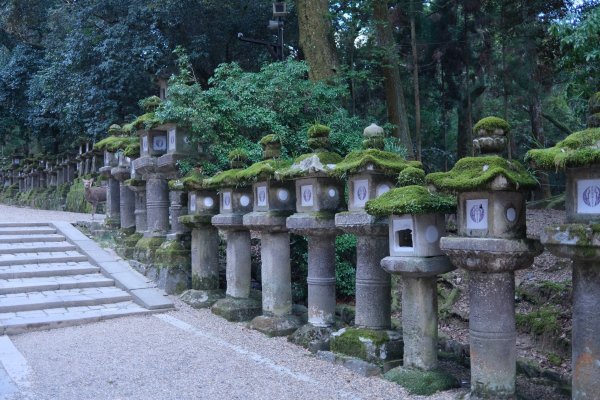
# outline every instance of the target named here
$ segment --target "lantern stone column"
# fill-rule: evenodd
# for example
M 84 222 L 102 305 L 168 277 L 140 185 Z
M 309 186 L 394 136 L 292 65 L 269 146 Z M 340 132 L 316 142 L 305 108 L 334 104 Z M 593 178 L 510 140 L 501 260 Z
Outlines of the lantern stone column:
M 253 197 L 251 187 L 236 184 L 235 173 L 241 171 L 248 159 L 248 155 L 243 150 L 237 149 L 229 153 L 229 158 L 231 169 L 205 180 L 205 184 L 219 189 L 220 199 L 219 214 L 212 217 L 212 224 L 220 230 L 225 236 L 227 245 L 226 250 L 226 297 L 217 301 L 211 308 L 212 312 L 230 321 L 243 321 L 250 320 L 261 314 L 262 307 L 260 296 L 256 296 L 256 291 L 251 291 L 251 240 L 250 231 L 243 224 L 243 216 L 247 213 L 252 211 Z
M 462 158 L 451 171 L 430 174 L 426 179 L 440 189 L 458 193 L 458 208 L 457 213 L 458 237 L 442 237 L 440 244 L 441 249 L 448 255 L 454 265 L 467 271 L 469 276 L 469 328 L 471 371 L 471 398 L 513 398 L 515 394 L 516 366 L 516 338 L 514 298 L 515 294 L 515 270 L 530 267 L 535 257 L 542 252 L 538 242 L 526 238 L 525 201 L 527 192 L 537 186 L 537 182 L 524 167 L 515 161 L 508 161 L 500 157 L 506 145 L 506 134 L 510 126 L 500 118 L 488 117 L 477 123 L 474 128 L 474 141 L 475 153 L 482 156 Z
M 144 181 L 138 181 L 134 184 L 130 184 L 129 189 L 134 193 L 135 201 L 135 210 L 134 208 L 135 221 L 136 233 L 143 234 L 147 229 L 147 224 L 146 197 L 146 187 Z
M 111 175 L 115 180 L 119 182 L 119 199 L 120 221 L 120 229 L 130 231 L 131 234 L 135 229 L 135 201 L 134 194 L 124 182 L 130 178 L 130 172 L 129 161 L 122 156 L 119 156 L 119 165 L 111 169 Z
M 445 214 L 456 212 L 456 201 L 454 197 L 433 192 L 423 186 L 425 182 L 425 173 L 421 169 L 407 168 L 399 174 L 398 182 L 402 187 L 395 189 L 367 203 L 366 210 L 371 214 L 379 216 L 389 215 L 389 256 L 381 260 L 381 267 L 389 273 L 400 275 L 403 284 L 402 291 L 402 329 L 404 345 L 403 366 L 396 370 L 396 374 L 402 374 L 406 368 L 429 371 L 437 368 L 438 322 L 438 311 L 437 276 L 455 269 L 439 247 L 440 238 L 445 232 Z
M 527 156 L 537 167 L 553 171 L 559 166 L 565 167 L 566 179 L 565 207 L 567 224 L 559 226 L 552 226 L 545 229 L 540 238 L 542 243 L 556 256 L 570 258 L 572 262 L 572 364 L 572 398 L 578 400 L 597 398 L 600 392 L 600 315 L 598 311 L 600 307 L 600 165 L 598 161 L 600 154 L 597 143 L 600 138 L 600 92 L 596 92 L 589 101 L 588 130 L 573 133 L 552 148 L 530 150 Z M 569 143 L 576 143 L 575 147 Z
M 119 181 L 114 178 L 111 173 L 113 167 L 117 167 L 117 160 L 114 154 L 106 151 L 104 158 L 104 166 L 100 169 L 100 173 L 108 182 L 107 187 L 106 214 L 105 225 L 112 228 L 120 228 L 120 188 Z M 58 176 L 60 177 L 61 173 L 59 172 Z

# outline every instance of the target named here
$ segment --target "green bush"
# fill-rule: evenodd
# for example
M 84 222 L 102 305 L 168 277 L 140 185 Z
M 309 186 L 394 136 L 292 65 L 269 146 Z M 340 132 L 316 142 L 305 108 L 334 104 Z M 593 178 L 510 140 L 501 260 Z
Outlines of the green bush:
M 336 293 L 338 297 L 353 297 L 355 294 L 356 264 L 356 237 L 348 234 L 344 234 L 336 237 Z

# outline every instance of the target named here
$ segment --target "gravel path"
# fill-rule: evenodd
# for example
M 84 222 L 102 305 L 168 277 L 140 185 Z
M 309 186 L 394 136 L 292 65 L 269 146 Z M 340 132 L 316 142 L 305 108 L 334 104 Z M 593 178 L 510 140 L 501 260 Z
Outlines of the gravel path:
M 318 359 L 306 350 L 290 343 L 284 338 L 269 338 L 258 332 L 247 329 L 245 324 L 228 322 L 206 310 L 196 310 L 172 297 L 177 309 L 168 313 L 146 316 L 126 317 L 85 325 L 0 338 L 0 400 L 29 400 L 178 399 L 412 399 L 400 386 L 377 377 L 367 378 L 358 375 L 343 367 Z M 43 221 L 70 221 L 91 220 L 91 215 L 0 206 L 0 222 Z M 432 399 L 454 399 L 463 397 L 466 390 L 455 390 L 428 397 Z
M 195 310 L 175 299 L 177 311 L 152 316 L 123 318 L 92 324 L 49 331 L 33 332 L 11 337 L 14 344 L 27 361 L 32 371 L 28 379 L 31 388 L 21 388 L 21 393 L 6 396 L 7 400 L 34 399 L 38 400 L 133 399 L 303 399 L 412 399 L 401 387 L 376 377 L 364 378 L 344 368 L 316 358 L 305 350 L 287 342 L 285 338 L 269 338 L 255 331 L 248 330 L 243 323 L 230 323 L 205 310 Z M 455 399 L 465 394 L 463 389 L 428 397 L 432 399 Z
M 41 222 L 64 221 L 73 223 L 79 221 L 91 221 L 91 214 L 77 213 L 57 211 L 34 209 L 23 207 L 17 207 L 0 204 L 0 222 Z M 93 219 L 96 221 L 101 221 L 104 219 L 105 215 L 96 214 Z

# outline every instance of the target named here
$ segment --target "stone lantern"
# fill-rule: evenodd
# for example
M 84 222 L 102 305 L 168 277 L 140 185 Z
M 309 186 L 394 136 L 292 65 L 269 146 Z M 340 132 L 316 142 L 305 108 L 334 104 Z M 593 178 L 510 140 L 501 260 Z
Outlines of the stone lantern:
M 377 359 L 372 361 L 387 361 L 401 354 L 401 341 L 397 332 L 389 331 L 391 327 L 391 275 L 379 267 L 381 260 L 388 255 L 388 224 L 386 218 L 372 216 L 366 213 L 364 207 L 367 201 L 378 197 L 394 187 L 398 174 L 406 168 L 412 166 L 420 168 L 422 163 L 415 161 L 407 161 L 397 154 L 384 151 L 384 133 L 382 127 L 372 124 L 363 131 L 363 150 L 351 152 L 335 168 L 334 173 L 340 176 L 346 176 L 348 180 L 348 211 L 336 214 L 335 223 L 338 228 L 357 237 L 356 285 L 356 304 L 355 325 L 361 332 L 366 330 L 383 331 L 374 334 L 384 338 L 382 346 L 377 348 Z M 335 352 L 343 352 L 347 351 L 339 345 L 344 343 L 346 337 L 361 337 L 348 329 L 339 333 L 335 333 L 331 340 L 331 349 Z M 361 346 L 362 341 L 358 340 L 354 344 Z
M 328 151 L 330 129 L 326 126 L 315 124 L 308 129 L 308 143 L 313 152 L 297 158 L 289 169 L 279 172 L 280 177 L 295 180 L 296 202 L 296 213 L 289 217 L 286 222 L 287 227 L 291 232 L 306 236 L 308 241 L 308 324 L 294 333 L 291 339 L 299 344 L 308 345 L 312 350 L 328 349 L 329 338 L 334 321 L 336 301 L 335 282 L 335 239 L 339 232 L 334 220 L 335 213 L 345 208 L 343 181 L 328 175 L 342 159 L 339 155 Z M 306 338 L 318 338 L 308 343 Z
M 253 210 L 253 196 L 252 187 L 247 184 L 241 184 L 237 179 L 237 173 L 243 170 L 247 163 L 248 157 L 247 153 L 239 148 L 229 152 L 230 169 L 217 174 L 211 178 L 205 179 L 204 185 L 209 188 L 219 189 L 219 214 L 212 217 L 212 224 L 225 234 L 227 244 L 226 253 L 226 276 L 227 284 L 226 297 L 217 301 L 211 308 L 212 312 L 230 321 L 242 321 L 249 320 L 261 314 L 262 308 L 260 298 L 255 295 L 251 289 L 251 239 L 249 229 L 243 225 L 243 216 Z
M 600 348 L 599 344 L 600 330 L 600 318 L 598 314 L 600 307 L 600 276 L 598 267 L 600 259 L 600 150 L 598 146 L 600 139 L 600 91 L 592 97 L 589 103 L 588 129 L 571 134 L 551 148 L 539 150 L 530 150 L 527 156 L 537 167 L 550 170 L 564 169 L 566 174 L 566 225 L 547 227 L 541 236 L 541 242 L 555 255 L 572 259 L 572 280 L 573 284 L 572 303 L 572 399 L 589 399 L 597 397 L 600 392 Z
M 276 171 L 289 167 L 290 163 L 279 160 L 281 143 L 279 138 L 275 135 L 267 135 L 259 142 L 263 148 L 263 161 L 256 163 L 237 174 L 239 180 L 245 184 L 253 183 L 253 212 L 245 214 L 243 218 L 243 223 L 248 229 L 260 232 L 261 238 L 261 249 L 262 315 L 254 318 L 249 326 L 270 336 L 281 336 L 290 334 L 300 326 L 300 320 L 292 314 L 291 270 L 289 232 L 286 226 L 286 218 L 294 212 L 296 202 L 293 181 L 276 181 L 275 176 Z
M 423 186 L 411 184 L 416 180 L 424 184 L 425 174 L 421 169 L 407 168 L 399 174 L 400 188 L 394 189 L 367 203 L 366 210 L 371 214 L 377 216 L 389 216 L 389 247 L 390 255 L 381 261 L 381 267 L 389 273 L 399 275 L 402 281 L 402 330 L 404 346 L 403 359 L 403 366 L 395 368 L 391 374 L 397 376 L 405 373 L 415 374 L 405 369 L 428 371 L 434 370 L 438 367 L 437 353 L 438 337 L 437 276 L 455 269 L 450 261 L 439 248 L 440 239 L 445 233 L 445 214 L 456 212 L 456 200 L 453 196 L 443 195 Z M 443 379 L 444 383 L 454 380 Z
M 471 364 L 471 394 L 475 397 L 512 398 L 515 392 L 516 360 L 516 337 L 514 304 L 515 290 L 515 270 L 526 268 L 532 264 L 534 257 L 541 253 L 541 247 L 538 242 L 526 238 L 525 201 L 528 192 L 537 186 L 537 182 L 522 165 L 514 161 L 508 161 L 499 156 L 506 144 L 506 134 L 510 128 L 507 122 L 495 117 L 488 117 L 478 122 L 474 128 L 474 148 L 481 156 L 464 158 L 458 161 L 451 171 L 434 173 L 427 176 L 427 181 L 441 190 L 459 194 L 457 215 L 458 237 L 442 237 L 440 247 L 449 257 L 454 265 L 467 271 L 469 275 L 469 329 Z
M 116 136 L 122 134 L 121 128 L 117 125 L 112 125 L 109 129 L 109 137 L 95 144 L 94 147 L 97 151 L 103 151 L 104 157 L 103 165 L 99 170 L 102 177 L 108 181 L 107 187 L 106 214 L 105 225 L 114 228 L 119 228 L 121 225 L 120 206 L 120 183 L 112 174 L 112 169 L 118 167 L 119 163 L 118 157 L 115 153 L 117 148 L 113 147 Z

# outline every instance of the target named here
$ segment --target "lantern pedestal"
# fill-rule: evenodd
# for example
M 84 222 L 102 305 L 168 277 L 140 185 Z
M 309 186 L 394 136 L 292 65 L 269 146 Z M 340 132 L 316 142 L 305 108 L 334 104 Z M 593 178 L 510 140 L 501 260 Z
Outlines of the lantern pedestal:
M 243 215 L 237 214 L 220 214 L 212 217 L 212 224 L 225 234 L 227 243 L 226 254 L 226 275 L 227 283 L 226 298 L 219 300 L 212 306 L 211 311 L 215 314 L 234 322 L 251 320 L 261 314 L 262 306 L 260 295 L 251 292 L 251 257 L 250 253 L 251 239 L 249 230 L 243 226 Z
M 471 398 L 513 398 L 515 391 L 516 367 L 516 338 L 514 300 L 515 286 L 514 271 L 529 267 L 533 262 L 534 257 L 541 253 L 542 247 L 538 242 L 526 239 L 509 239 L 458 237 L 443 237 L 440 242 L 440 247 L 448 256 L 454 265 L 469 271 L 469 302 L 470 306 L 469 323 L 471 366 Z
M 248 326 L 269 336 L 285 336 L 294 332 L 301 324 L 300 319 L 292 314 L 291 271 L 290 260 L 289 233 L 286 227 L 286 213 L 268 212 L 252 212 L 243 216 L 243 224 L 249 229 L 261 232 L 261 254 L 262 266 L 261 270 L 262 290 L 262 315 L 254 318 Z
M 600 319 L 598 315 L 600 304 L 600 232 L 594 230 L 592 225 L 569 224 L 558 227 L 547 228 L 540 238 L 542 242 L 555 256 L 573 259 L 573 272 L 572 317 L 572 393 L 573 399 L 585 399 L 595 397 L 600 391 L 600 347 L 597 340 L 600 335 Z
M 105 225 L 110 228 L 120 228 L 120 191 L 119 182 L 111 174 L 112 166 L 105 166 L 100 169 L 100 174 L 104 177 L 108 179 L 107 189 L 106 210 L 106 214 Z M 58 176 L 57 185 L 59 185 L 61 174 L 60 172 L 56 175 Z

